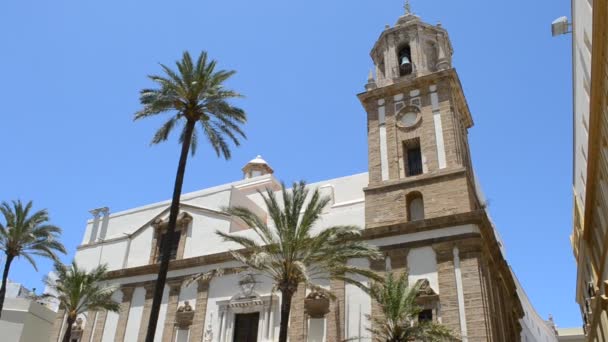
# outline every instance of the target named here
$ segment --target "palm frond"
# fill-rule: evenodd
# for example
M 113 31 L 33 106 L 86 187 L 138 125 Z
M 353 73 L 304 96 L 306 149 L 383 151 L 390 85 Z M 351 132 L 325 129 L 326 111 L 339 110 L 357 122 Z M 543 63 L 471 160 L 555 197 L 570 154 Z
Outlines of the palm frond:
M 218 156 L 227 159 L 231 157 L 229 141 L 237 147 L 240 143 L 240 139 L 247 138 L 241 127 L 246 121 L 246 114 L 242 109 L 230 104 L 231 100 L 242 97 L 239 93 L 225 88 L 224 83 L 236 73 L 234 71 L 216 70 L 217 62 L 208 58 L 207 53 L 203 51 L 194 63 L 190 54 L 186 51 L 175 64 L 175 70 L 163 64 L 160 65 L 164 75 L 152 75 L 148 77 L 158 88 L 147 88 L 140 91 L 140 101 L 142 108 L 134 114 L 134 119 L 137 120 L 167 112 L 174 112 L 174 116 L 164 123 L 155 134 L 152 140 L 153 144 L 159 143 L 167 140 L 172 128 L 179 123 L 201 121 L 200 128 L 206 139 Z M 192 154 L 196 152 L 198 144 L 198 132 L 195 128 L 191 141 L 190 149 Z M 180 142 L 184 140 L 184 130 L 180 136 Z

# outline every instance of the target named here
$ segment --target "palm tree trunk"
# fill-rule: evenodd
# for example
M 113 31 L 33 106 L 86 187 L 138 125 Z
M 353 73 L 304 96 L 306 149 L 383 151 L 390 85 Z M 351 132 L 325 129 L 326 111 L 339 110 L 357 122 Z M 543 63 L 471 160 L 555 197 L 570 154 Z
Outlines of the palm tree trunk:
M 173 237 L 176 226 L 177 217 L 179 213 L 179 204 L 186 167 L 187 160 L 193 133 L 195 127 L 196 121 L 192 120 L 188 120 L 186 124 L 182 146 L 174 187 L 173 195 L 170 210 L 169 221 L 163 247 L 159 271 L 155 286 L 149 321 L 147 329 L 146 342 L 153 342 L 156 330 L 162 297 L 166 281 L 170 258 L 170 249 L 173 244 Z
M 288 328 L 292 299 L 294 292 L 290 290 L 282 290 L 281 309 L 281 318 L 280 323 L 279 342 L 287 342 L 288 334 Z
M 0 289 L 0 317 L 2 316 L 1 315 L 5 298 L 7 281 L 10 267 L 12 262 L 14 258 L 14 256 L 10 254 L 7 254 L 2 278 L 2 283 Z
M 63 339 L 62 341 L 65 342 L 70 342 L 72 327 L 75 321 L 75 318 L 71 318 L 70 315 L 68 315 L 66 327 Z

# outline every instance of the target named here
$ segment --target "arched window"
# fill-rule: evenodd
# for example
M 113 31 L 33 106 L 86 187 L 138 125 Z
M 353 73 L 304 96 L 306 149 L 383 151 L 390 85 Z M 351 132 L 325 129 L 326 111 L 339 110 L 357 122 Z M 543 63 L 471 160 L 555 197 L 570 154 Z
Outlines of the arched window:
M 408 221 L 413 221 L 420 220 L 424 219 L 424 205 L 423 198 L 421 193 L 416 191 L 411 193 L 407 195 L 406 201 L 407 205 L 407 209 Z
M 400 76 L 403 76 L 411 74 L 413 70 L 411 54 L 411 50 L 409 45 L 406 45 L 400 49 L 398 55 L 399 70 Z

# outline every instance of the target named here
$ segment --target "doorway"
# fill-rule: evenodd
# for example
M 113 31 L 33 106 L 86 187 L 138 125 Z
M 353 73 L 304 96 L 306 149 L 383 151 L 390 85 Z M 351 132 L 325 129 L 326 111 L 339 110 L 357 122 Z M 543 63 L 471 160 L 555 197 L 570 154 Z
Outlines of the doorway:
M 255 313 L 239 314 L 235 314 L 234 337 L 233 342 L 257 342 L 258 328 L 260 312 L 256 312 Z

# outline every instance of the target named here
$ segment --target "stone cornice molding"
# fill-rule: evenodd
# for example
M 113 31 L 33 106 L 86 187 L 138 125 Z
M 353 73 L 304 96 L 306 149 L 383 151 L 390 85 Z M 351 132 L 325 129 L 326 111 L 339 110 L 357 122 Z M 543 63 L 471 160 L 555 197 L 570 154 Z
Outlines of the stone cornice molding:
M 482 215 L 486 214 L 482 211 L 472 212 L 409 222 L 396 223 L 363 229 L 360 239 L 368 240 L 407 233 L 427 231 L 453 226 L 468 224 L 478 224 L 482 222 Z M 171 260 L 169 266 L 170 271 L 197 267 L 203 265 L 212 265 L 235 261 L 230 251 L 183 259 Z M 116 270 L 108 272 L 109 279 L 115 279 L 152 274 L 156 274 L 158 271 L 159 264 L 146 265 Z M 223 274 L 226 275 L 233 269 L 242 270 L 242 267 L 233 267 L 224 270 Z M 244 250 L 235 250 L 242 253 L 247 252 Z
M 384 191 L 389 188 L 404 188 L 409 186 L 410 184 L 415 183 L 418 185 L 423 185 L 429 183 L 433 183 L 442 181 L 446 178 L 466 175 L 467 169 L 463 166 L 458 168 L 444 169 L 406 178 L 391 180 L 387 180 L 369 185 L 362 190 L 366 193 Z

